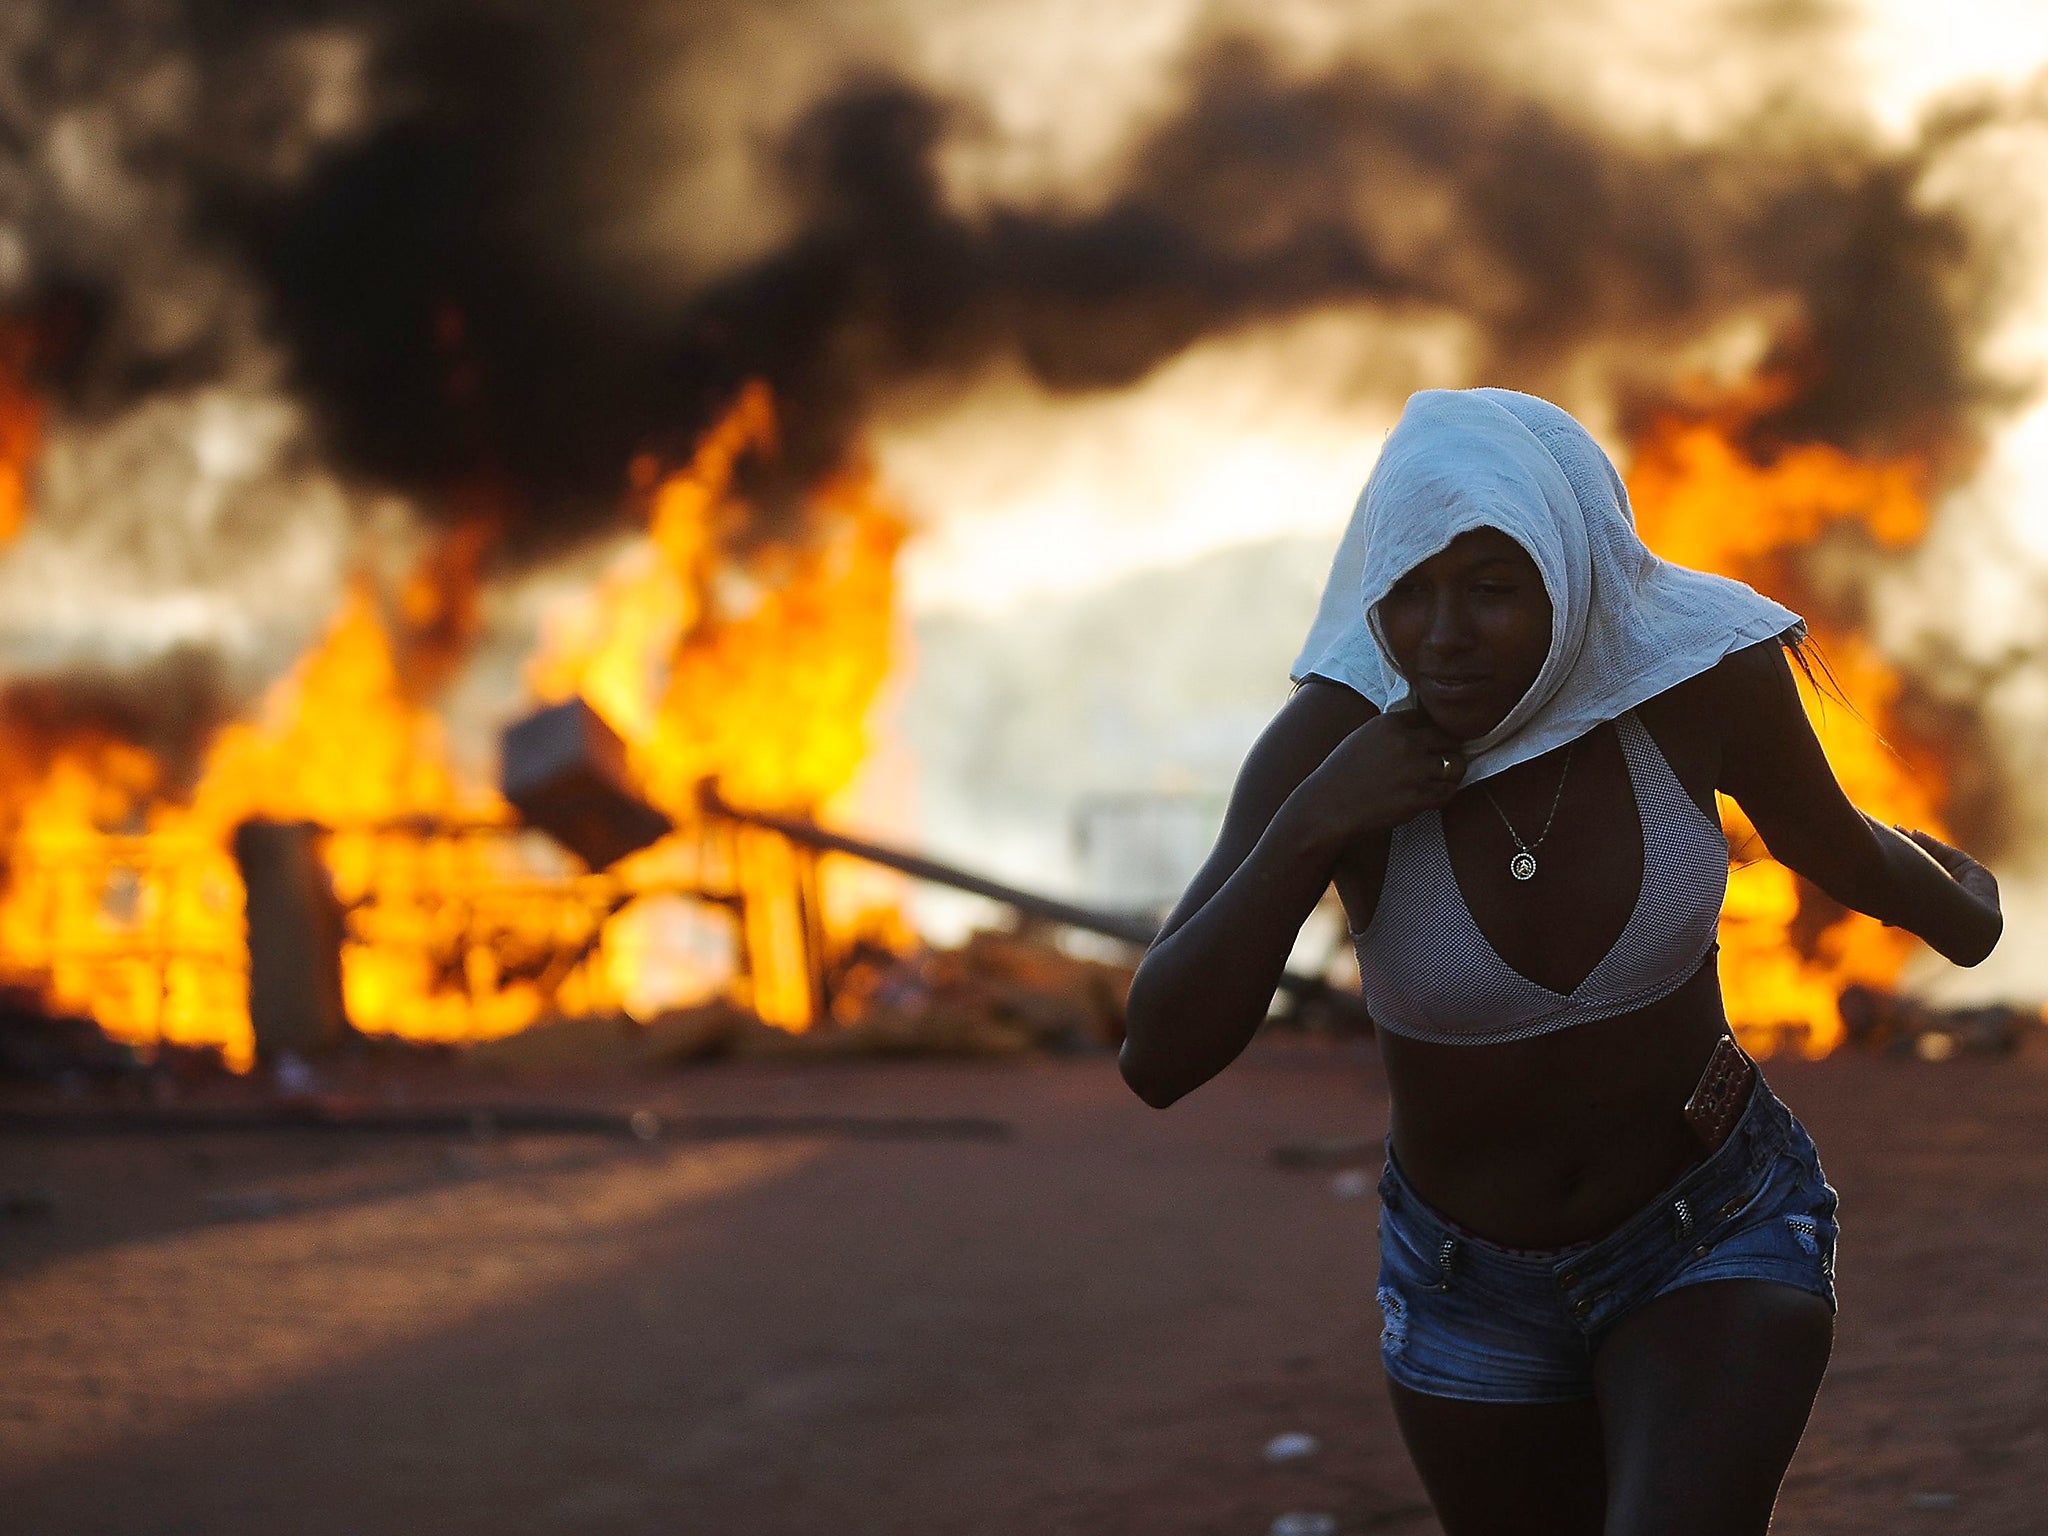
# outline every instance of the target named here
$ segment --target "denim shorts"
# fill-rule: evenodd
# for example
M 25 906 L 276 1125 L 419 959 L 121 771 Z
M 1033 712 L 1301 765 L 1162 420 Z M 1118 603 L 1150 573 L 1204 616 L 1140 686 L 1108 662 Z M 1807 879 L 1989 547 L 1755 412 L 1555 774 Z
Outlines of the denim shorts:
M 1592 1396 L 1592 1363 L 1602 1338 L 1621 1318 L 1655 1298 L 1689 1285 L 1724 1279 L 1772 1280 L 1823 1297 L 1833 1309 L 1837 1193 L 1827 1182 L 1810 1135 L 1760 1078 L 1724 1145 L 1598 1241 L 1549 1250 L 1511 1249 L 1471 1234 L 1423 1202 L 1405 1180 L 1389 1143 L 1381 1193 L 1378 1299 L 1383 1318 L 1382 1357 L 1388 1377 L 1420 1393 L 1478 1401 L 1530 1404 L 1579 1400 Z

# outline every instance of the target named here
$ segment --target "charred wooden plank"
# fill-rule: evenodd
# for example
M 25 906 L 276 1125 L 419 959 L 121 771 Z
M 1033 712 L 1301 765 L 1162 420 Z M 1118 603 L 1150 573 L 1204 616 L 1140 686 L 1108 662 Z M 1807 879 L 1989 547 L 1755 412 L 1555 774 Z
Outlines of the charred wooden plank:
M 249 1005 L 258 1059 L 273 1060 L 285 1052 L 309 1054 L 337 1047 L 353 1035 L 343 996 L 341 965 L 344 919 L 319 850 L 320 828 L 310 823 L 251 819 L 236 828 L 232 849 L 245 886 L 249 965 Z

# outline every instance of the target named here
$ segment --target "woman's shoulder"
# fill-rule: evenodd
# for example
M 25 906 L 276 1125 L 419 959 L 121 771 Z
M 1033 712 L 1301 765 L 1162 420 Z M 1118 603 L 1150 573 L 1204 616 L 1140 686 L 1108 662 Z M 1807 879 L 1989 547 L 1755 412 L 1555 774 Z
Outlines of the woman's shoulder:
M 1293 730 L 1321 736 L 1334 728 L 1346 733 L 1376 716 L 1381 711 L 1352 685 L 1311 672 L 1299 681 L 1274 723 Z
M 1782 642 L 1773 636 L 1730 652 L 1714 665 L 1682 681 L 1638 706 L 1636 713 L 1679 778 L 1698 800 L 1711 804 L 1711 791 L 1718 784 L 1727 750 L 1742 731 L 1765 717 L 1765 705 L 1783 685 L 1788 666 Z
M 1252 745 L 1240 767 L 1227 823 L 1243 814 L 1255 816 L 1259 832 L 1288 795 L 1321 764 L 1348 735 L 1379 713 L 1372 703 L 1347 685 L 1312 675 L 1301 681 Z
M 1643 703 L 1638 709 L 1644 716 L 1683 718 L 1700 725 L 1721 723 L 1732 713 L 1739 715 L 1743 707 L 1775 692 L 1789 669 L 1783 641 L 1770 637 L 1728 652 L 1717 663 L 1683 680 Z

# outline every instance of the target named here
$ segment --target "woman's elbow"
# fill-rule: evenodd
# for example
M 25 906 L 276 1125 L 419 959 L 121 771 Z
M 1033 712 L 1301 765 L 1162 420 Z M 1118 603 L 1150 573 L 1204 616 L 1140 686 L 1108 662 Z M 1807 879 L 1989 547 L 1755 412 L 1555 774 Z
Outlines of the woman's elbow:
M 1149 1106 L 1163 1110 L 1186 1093 L 1188 1086 L 1177 1082 L 1170 1056 L 1158 1050 L 1161 1032 L 1155 1025 L 1165 1009 L 1164 1000 L 1156 995 L 1158 979 L 1150 968 L 1156 958 L 1156 950 L 1141 962 L 1125 1000 L 1125 1036 L 1118 1055 L 1119 1072 L 1132 1091 Z
M 1953 943 L 1944 950 L 1944 957 L 1957 966 L 1967 968 L 1978 966 L 1993 953 L 2003 934 L 2004 920 L 2000 912 L 1993 910 L 1976 917 Z
M 1171 1053 L 1163 1053 L 1158 1046 L 1161 1034 L 1155 1027 L 1147 979 L 1141 970 L 1127 998 L 1125 1037 L 1118 1055 L 1119 1074 L 1136 1095 L 1153 1108 L 1164 1109 L 1183 1096 L 1192 1085 L 1182 1082 Z
M 1119 1053 L 1118 1063 L 1121 1076 L 1134 1093 L 1150 1107 L 1163 1110 L 1185 1095 L 1190 1085 L 1178 1081 L 1166 1067 L 1143 1050 L 1133 1038 L 1127 1037 Z

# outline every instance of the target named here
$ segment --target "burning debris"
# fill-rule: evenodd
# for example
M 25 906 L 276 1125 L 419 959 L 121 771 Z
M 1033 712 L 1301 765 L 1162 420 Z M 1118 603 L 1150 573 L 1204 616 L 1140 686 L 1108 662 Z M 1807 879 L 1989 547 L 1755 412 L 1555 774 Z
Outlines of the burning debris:
M 751 391 L 694 462 L 649 482 L 650 555 L 601 583 L 588 608 L 562 615 L 535 662 L 535 692 L 564 699 L 586 688 L 631 739 L 627 746 L 582 703 L 543 718 L 538 740 L 516 734 L 509 787 L 546 825 L 601 786 L 631 813 L 627 838 L 591 852 L 605 865 L 671 822 L 685 829 L 627 871 L 578 876 L 522 835 L 504 799 L 457 776 L 433 716 L 410 691 L 392 624 L 372 592 L 356 591 L 321 644 L 272 690 L 259 714 L 215 734 L 184 797 L 164 794 L 162 765 L 141 747 L 94 733 L 56 739 L 24 775 L 0 905 L 8 968 L 54 1000 L 135 1041 L 217 1040 L 245 1064 L 251 1055 L 251 940 L 260 947 L 253 1002 L 298 1047 L 330 1036 L 343 1016 L 359 1030 L 427 1039 L 477 1039 L 523 1027 L 548 1012 L 604 1012 L 641 988 L 629 929 L 648 903 L 679 894 L 726 908 L 744 928 L 699 982 L 670 980 L 670 990 L 713 990 L 737 973 L 749 1008 L 778 1025 L 800 1027 L 816 1015 L 814 940 L 826 923 L 809 863 L 774 836 L 705 825 L 695 806 L 698 781 L 714 774 L 766 804 L 809 807 L 842 788 L 863 757 L 862 716 L 887 667 L 891 561 L 901 521 L 855 481 L 838 488 L 840 536 L 793 560 L 766 550 L 746 611 L 732 611 L 711 585 L 726 575 L 714 537 L 739 452 L 773 435 L 767 396 Z M 340 1007 L 316 957 L 333 949 L 311 882 L 282 871 L 283 853 L 316 860 L 339 908 Z M 228 856 L 238 827 L 303 822 L 298 841 L 256 830 L 243 837 L 246 870 Z M 245 937 L 242 909 L 261 909 Z
M 604 870 L 620 859 L 653 844 L 674 829 L 670 819 L 641 799 L 630 784 L 623 741 L 584 701 L 577 697 L 517 721 L 504 735 L 500 786 L 507 800 L 525 822 L 547 833 L 594 870 Z
M 926 1041 L 955 1042 L 962 1053 L 1000 1055 L 1036 1049 L 1068 1054 L 1110 1050 L 1122 1044 L 1124 1008 L 1132 973 L 1129 967 L 1073 958 L 1027 930 L 1021 933 L 977 932 L 962 948 L 900 956 L 871 952 L 850 957 L 839 996 L 855 1031 L 867 1038 L 869 1051 L 878 1054 L 917 1052 Z
M 515 1036 L 474 1046 L 468 1056 L 477 1065 L 538 1074 L 599 1069 L 653 1070 L 721 1060 L 826 1060 L 865 1057 L 949 1057 L 999 1059 L 1034 1053 L 1077 1054 L 1105 1052 L 1120 1044 L 1131 968 L 1070 957 L 1042 937 L 989 931 L 975 934 L 961 948 L 902 952 L 858 944 L 834 965 L 831 1021 L 801 1033 L 774 1027 L 725 1001 L 665 1012 L 642 1024 L 622 1016 L 549 1021 Z
M 0 990 L 0 1080 L 16 1082 L 52 1082 L 101 1083 L 120 1079 L 140 1071 L 145 1063 L 135 1047 L 111 1040 L 91 1019 L 49 1014 L 32 992 L 16 987 Z
M 58 1013 L 88 1016 L 131 1043 L 220 1043 L 237 1063 L 361 1031 L 474 1042 L 553 1018 L 734 1008 L 787 1035 L 1107 1043 L 1118 1013 L 1051 960 L 927 955 L 908 936 L 880 867 L 932 876 L 818 829 L 867 757 L 866 716 L 891 668 L 896 556 L 910 526 L 863 462 L 865 428 L 909 396 L 1008 365 L 1055 394 L 1127 387 L 1199 341 L 1326 310 L 1434 317 L 1456 330 L 1461 367 L 1492 382 L 1591 395 L 1630 440 L 1630 490 L 1650 544 L 1674 558 L 1750 579 L 1807 612 L 1851 708 L 1815 716 L 1853 797 L 1892 819 L 1996 827 L 1996 775 L 1915 740 L 1914 686 L 1865 637 L 1868 570 L 1922 537 L 1932 498 L 1974 462 L 1990 416 L 2016 397 L 1985 360 L 2008 277 L 1993 234 L 1927 185 L 1971 133 L 2037 111 L 1985 98 L 1897 146 L 1797 90 L 1687 135 L 1627 130 L 1417 26 L 1411 51 L 1334 53 L 1310 68 L 1248 34 L 1193 40 L 1172 100 L 1132 126 L 1093 184 L 1029 196 L 955 175 L 977 132 L 973 107 L 907 70 L 838 74 L 779 124 L 746 206 L 782 210 L 709 259 L 694 215 L 625 282 L 606 209 L 626 143 L 693 64 L 630 47 L 638 6 L 571 21 L 543 7 L 351 3 L 311 17 L 233 6 L 132 34 L 122 17 L 42 6 L 0 50 L 10 132 L 0 156 L 0 527 L 38 603 L 67 558 L 93 574 L 89 645 L 29 635 L 8 712 L 55 725 L 0 744 L 0 972 Z M 1831 1046 L 1842 988 L 1894 985 L 1904 943 L 1763 865 L 1738 871 L 1722 935 L 1730 1013 L 1749 1036 Z M 622 516 L 645 528 L 584 591 L 545 613 L 497 794 L 446 740 L 441 708 L 514 578 L 615 530 Z M 290 541 L 358 572 L 327 631 L 252 706 L 228 634 L 276 635 Z M 124 560 L 116 590 L 165 597 L 183 650 L 108 638 L 99 591 Z M 104 708 L 108 671 L 152 680 Z M 1127 940 L 1144 925 L 1095 914 Z
M 1859 1049 L 1939 1063 L 1960 1056 L 2000 1056 L 2010 1054 L 2042 1027 L 2041 1012 L 2003 1006 L 1943 1009 L 1892 993 L 1854 985 L 1844 991 L 1839 1005 L 1847 1043 Z

